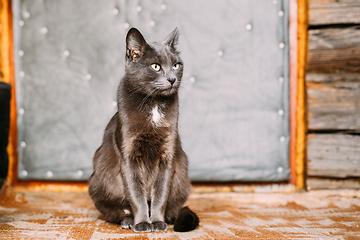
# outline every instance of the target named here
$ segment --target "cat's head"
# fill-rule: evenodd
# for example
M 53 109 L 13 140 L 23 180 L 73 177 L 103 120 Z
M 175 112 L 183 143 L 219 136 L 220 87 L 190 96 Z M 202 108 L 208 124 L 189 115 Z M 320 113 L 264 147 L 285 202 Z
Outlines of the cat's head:
M 178 52 L 175 47 L 178 41 L 179 33 L 177 29 L 170 33 L 168 37 L 163 42 L 147 43 L 141 33 L 135 28 L 131 28 L 128 33 L 126 39 L 126 60 L 125 69 L 126 73 L 129 77 L 128 80 L 135 90 L 149 96 L 153 96 L 157 95 L 168 96 L 172 95 L 178 92 L 183 72 L 183 64 Z

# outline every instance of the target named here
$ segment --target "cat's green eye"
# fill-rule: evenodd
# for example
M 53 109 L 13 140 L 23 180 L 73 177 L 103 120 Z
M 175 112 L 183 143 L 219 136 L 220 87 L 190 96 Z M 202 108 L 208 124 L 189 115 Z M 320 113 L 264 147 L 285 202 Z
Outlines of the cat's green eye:
M 158 64 L 154 63 L 155 64 L 151 64 L 151 66 L 155 71 L 159 71 L 161 68 L 162 67 Z
M 180 67 L 180 63 L 177 63 L 173 65 L 173 69 L 176 70 Z

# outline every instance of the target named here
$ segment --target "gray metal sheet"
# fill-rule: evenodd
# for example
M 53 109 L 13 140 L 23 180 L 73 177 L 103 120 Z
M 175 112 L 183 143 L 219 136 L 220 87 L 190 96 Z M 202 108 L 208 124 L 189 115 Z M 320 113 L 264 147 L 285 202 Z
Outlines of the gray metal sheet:
M 14 0 L 13 4 L 19 141 L 19 179 L 86 180 L 92 172 L 92 157 L 96 148 L 100 145 L 104 128 L 115 110 L 116 88 L 124 72 L 125 34 L 130 27 L 137 27 L 149 41 L 163 40 L 177 25 L 181 32 L 179 46 L 185 66 L 183 85 L 180 93 L 181 103 L 179 128 L 183 146 L 189 158 L 190 176 L 193 181 L 283 181 L 289 179 L 289 113 L 288 0 L 250 0 L 208 1 L 204 0 L 162 1 L 158 0 L 148 1 L 44 0 Z

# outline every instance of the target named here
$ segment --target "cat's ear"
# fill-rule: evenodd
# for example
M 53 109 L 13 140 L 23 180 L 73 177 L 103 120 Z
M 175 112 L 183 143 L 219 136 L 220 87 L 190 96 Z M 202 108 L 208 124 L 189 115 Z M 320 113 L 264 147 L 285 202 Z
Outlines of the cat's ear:
M 164 42 L 166 44 L 172 47 L 175 47 L 177 45 L 179 37 L 179 31 L 176 27 L 167 37 Z
M 136 60 L 140 58 L 144 53 L 147 45 L 147 43 L 141 33 L 136 28 L 132 28 L 128 31 L 126 39 L 127 56 L 131 58 L 132 60 Z

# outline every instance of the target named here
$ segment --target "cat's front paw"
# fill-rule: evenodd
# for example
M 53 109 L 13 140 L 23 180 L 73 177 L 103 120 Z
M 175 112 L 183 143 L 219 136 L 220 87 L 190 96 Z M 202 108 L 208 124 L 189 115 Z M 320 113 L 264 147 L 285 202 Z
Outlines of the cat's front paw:
M 153 231 L 157 232 L 162 231 L 166 231 L 167 229 L 167 224 L 165 222 L 161 221 L 157 221 L 152 223 L 153 227 Z
M 147 222 L 141 222 L 137 224 L 133 227 L 132 231 L 133 230 L 135 232 L 151 232 L 152 230 L 152 224 Z

